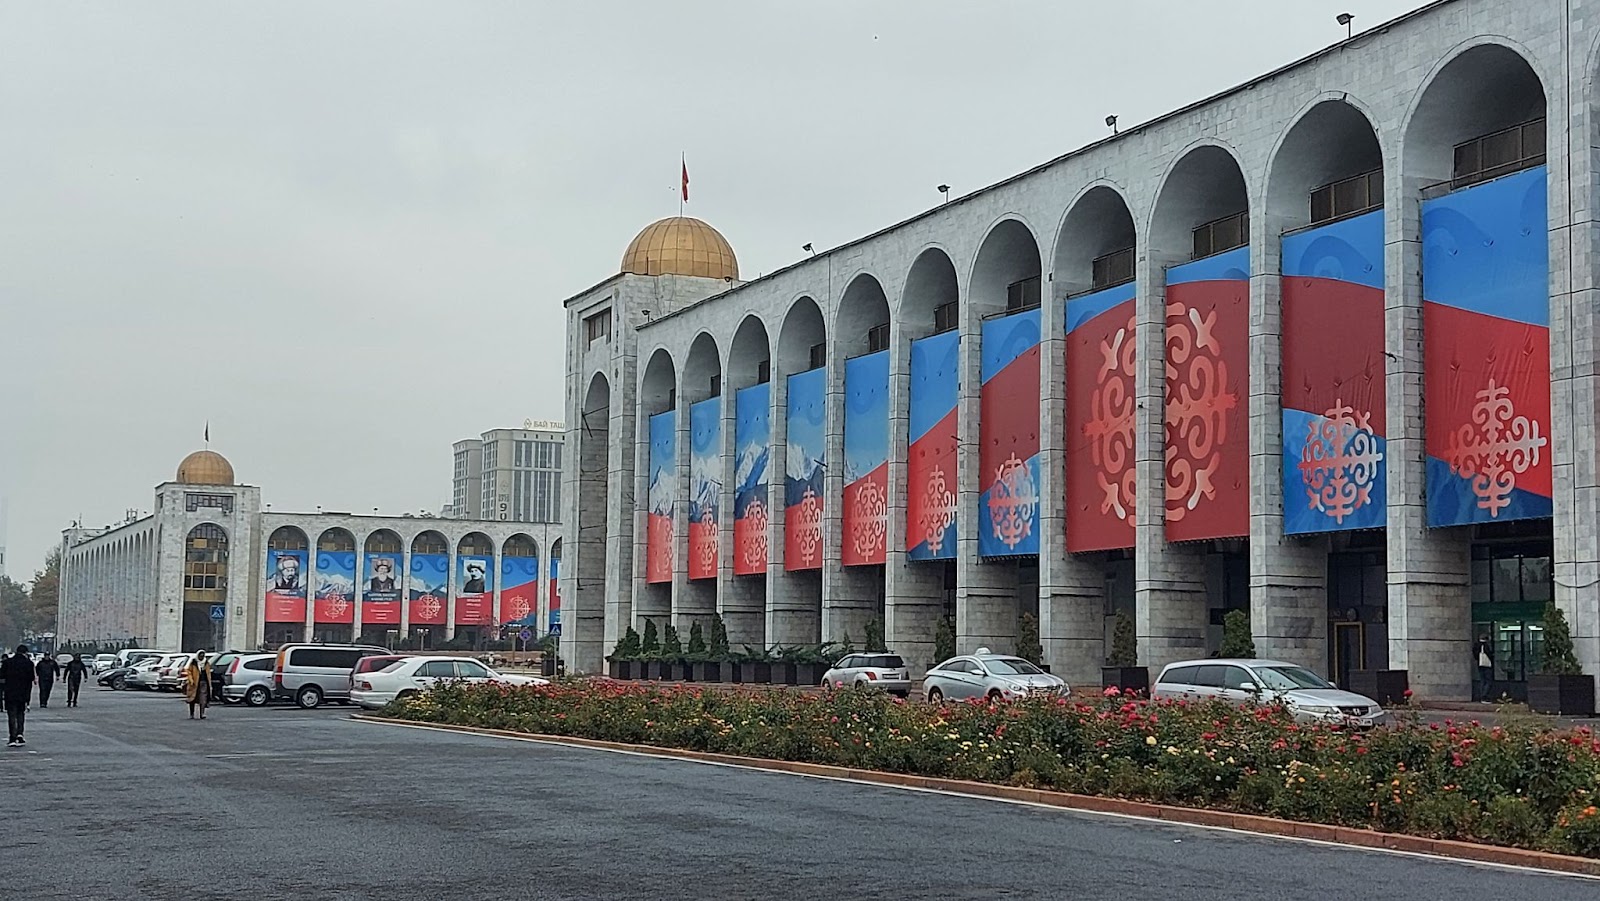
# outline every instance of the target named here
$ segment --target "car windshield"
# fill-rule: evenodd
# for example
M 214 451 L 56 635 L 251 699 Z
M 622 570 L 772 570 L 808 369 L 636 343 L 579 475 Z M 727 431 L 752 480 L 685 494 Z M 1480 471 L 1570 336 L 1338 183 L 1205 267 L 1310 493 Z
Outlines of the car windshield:
M 1301 667 L 1289 666 L 1252 667 L 1252 672 L 1256 675 L 1263 687 L 1275 690 L 1316 689 L 1327 689 L 1335 687 L 1314 673 Z
M 997 675 L 1031 675 L 1042 674 L 1043 671 L 1031 663 L 1020 658 L 991 658 L 984 661 L 990 672 Z

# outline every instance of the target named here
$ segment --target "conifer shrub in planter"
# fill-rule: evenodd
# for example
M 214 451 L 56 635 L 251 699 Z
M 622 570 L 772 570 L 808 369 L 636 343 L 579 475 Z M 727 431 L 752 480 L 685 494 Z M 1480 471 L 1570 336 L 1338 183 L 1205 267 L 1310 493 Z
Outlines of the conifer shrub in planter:
M 666 669 L 662 657 L 659 633 L 653 619 L 646 619 L 641 644 L 639 678 L 649 680 L 663 680 L 666 676 Z
M 1149 690 L 1149 668 L 1137 666 L 1137 640 L 1133 619 L 1124 611 L 1119 611 L 1114 617 L 1112 648 L 1102 672 L 1102 687 L 1107 690 L 1115 689 L 1119 695 L 1130 692 L 1147 694 Z
M 641 651 L 641 639 L 638 632 L 629 625 L 623 637 L 619 639 L 612 653 L 608 658 L 609 674 L 612 679 L 629 680 L 635 678 L 634 671 L 637 659 Z
M 673 681 L 690 681 L 691 673 L 679 635 L 675 627 L 669 623 L 664 629 L 661 650 L 661 657 L 665 664 L 664 678 Z
M 1228 612 L 1223 618 L 1223 636 L 1219 657 L 1231 659 L 1253 659 L 1256 655 L 1249 614 L 1246 610 L 1234 610 Z
M 689 681 L 714 683 L 721 681 L 721 662 L 713 659 L 704 638 L 704 631 L 697 620 L 691 625 L 689 641 L 685 653 L 685 660 L 689 668 Z
M 1043 667 L 1043 650 L 1040 638 L 1038 617 L 1031 613 L 1026 613 L 1019 617 L 1018 626 L 1018 635 L 1016 645 L 1016 656 Z
M 1552 601 L 1547 603 L 1545 611 L 1544 657 L 1541 671 L 1528 676 L 1527 698 L 1530 709 L 1541 713 L 1587 717 L 1595 714 L 1595 692 L 1593 676 L 1583 674 L 1575 653 L 1568 624 L 1561 609 Z
M 746 644 L 735 665 L 735 682 L 746 684 L 768 684 L 772 682 L 771 653 L 764 649 L 754 649 Z

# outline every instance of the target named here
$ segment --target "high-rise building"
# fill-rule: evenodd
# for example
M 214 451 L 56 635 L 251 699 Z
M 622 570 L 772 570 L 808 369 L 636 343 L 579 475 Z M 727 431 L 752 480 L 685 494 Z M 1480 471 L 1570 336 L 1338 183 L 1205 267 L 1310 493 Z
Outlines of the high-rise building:
M 454 473 L 451 515 L 464 518 L 480 518 L 488 520 L 555 524 L 560 522 L 563 451 L 565 439 L 564 425 L 560 422 L 527 420 L 520 429 L 496 429 L 485 432 L 479 439 L 465 439 L 454 444 Z

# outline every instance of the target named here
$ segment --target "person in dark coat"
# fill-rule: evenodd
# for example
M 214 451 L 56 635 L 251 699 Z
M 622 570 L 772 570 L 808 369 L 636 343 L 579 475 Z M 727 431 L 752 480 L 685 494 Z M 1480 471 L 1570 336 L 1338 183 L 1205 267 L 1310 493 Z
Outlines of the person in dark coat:
M 24 731 L 26 710 L 31 698 L 33 686 L 36 677 L 33 662 L 29 659 L 27 645 L 19 645 L 15 653 L 1 664 L 4 676 L 4 704 L 7 714 L 10 739 L 7 746 L 14 747 L 25 744 Z
M 38 691 L 41 709 L 47 708 L 50 695 L 52 691 L 54 682 L 61 668 L 52 655 L 46 654 L 36 665 L 35 669 L 38 686 Z
M 80 655 L 74 654 L 71 660 L 64 669 L 64 675 L 67 685 L 67 707 L 79 707 L 79 693 L 82 682 L 89 672 Z

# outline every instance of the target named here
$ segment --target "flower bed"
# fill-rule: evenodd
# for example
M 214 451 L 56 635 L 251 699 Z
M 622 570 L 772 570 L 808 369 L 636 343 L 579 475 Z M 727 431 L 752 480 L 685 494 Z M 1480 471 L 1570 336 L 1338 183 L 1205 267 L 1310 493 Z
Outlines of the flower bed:
M 1527 725 L 1488 728 L 1473 724 L 1383 729 L 1364 734 L 1296 725 L 1282 709 L 1157 702 L 1045 700 L 935 707 L 856 690 L 824 694 L 672 688 L 600 681 L 574 681 L 532 688 L 451 684 L 391 705 L 383 713 L 397 718 L 998 783 L 1246 813 L 1438 838 L 1456 839 L 1600 858 L 1600 742 L 1590 730 L 1554 731 Z

